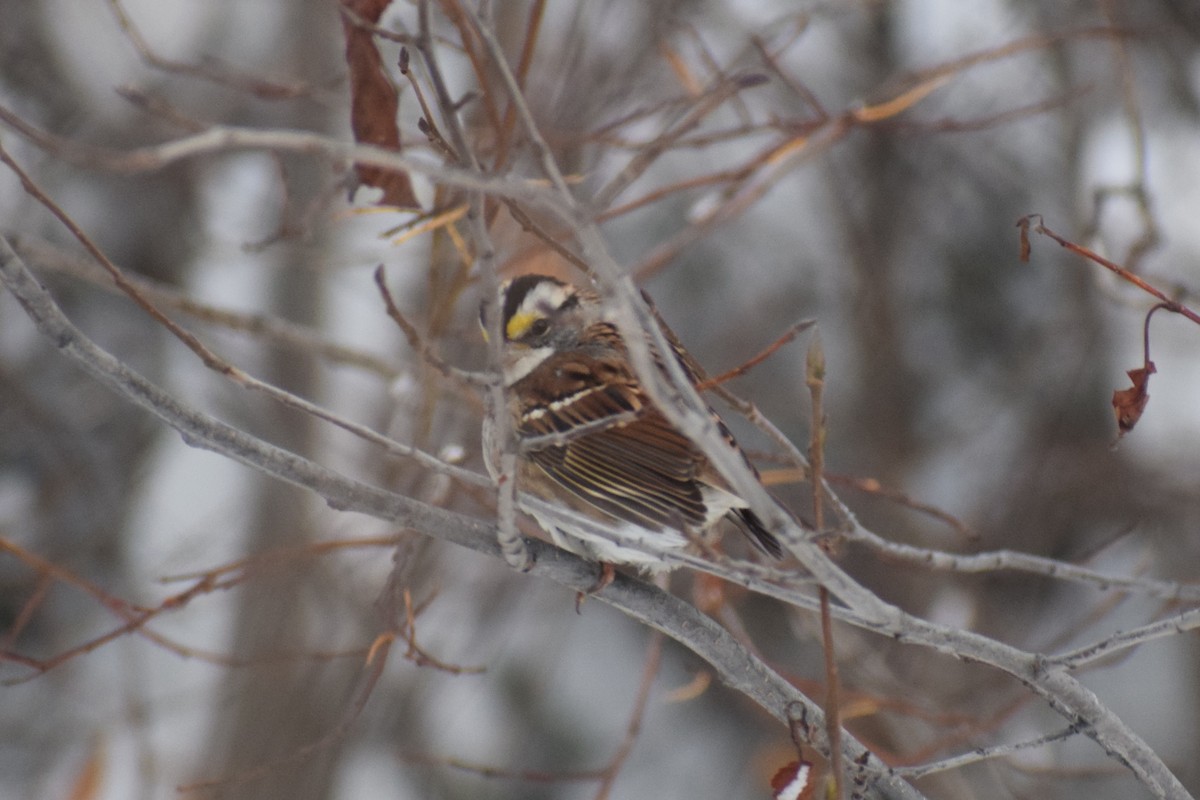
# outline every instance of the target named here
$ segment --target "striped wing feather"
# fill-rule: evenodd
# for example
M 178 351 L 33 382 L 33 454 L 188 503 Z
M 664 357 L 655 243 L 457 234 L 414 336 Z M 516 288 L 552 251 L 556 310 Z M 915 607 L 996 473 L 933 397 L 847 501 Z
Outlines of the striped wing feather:
M 550 478 L 580 499 L 621 520 L 655 528 L 702 525 L 707 513 L 696 474 L 703 457 L 690 441 L 674 429 L 661 414 L 650 405 L 633 378 L 620 362 L 575 352 L 552 355 L 538 370 L 539 393 L 525 392 L 526 406 L 521 410 L 520 431 L 525 436 L 562 433 L 579 424 L 613 418 L 613 426 L 595 428 L 583 434 L 534 450 L 528 455 Z
M 592 341 L 604 342 L 604 350 L 562 352 L 549 356 L 517 394 L 525 398 L 518 426 L 522 435 L 566 434 L 566 440 L 531 451 L 528 456 L 552 480 L 579 499 L 616 518 L 654 529 L 690 527 L 702 528 L 708 517 L 698 473 L 705 461 L 702 452 L 651 405 L 623 358 L 613 358 L 613 352 L 623 356 L 624 346 L 611 324 L 601 322 L 589 332 Z M 783 556 L 781 544 L 750 509 L 734 508 L 732 514 L 753 543 L 775 558 Z M 704 373 L 654 311 L 676 359 L 694 385 L 704 379 Z M 575 426 L 612 418 L 613 425 L 594 428 L 574 437 L 568 434 Z M 721 433 L 734 446 L 732 434 L 718 418 Z

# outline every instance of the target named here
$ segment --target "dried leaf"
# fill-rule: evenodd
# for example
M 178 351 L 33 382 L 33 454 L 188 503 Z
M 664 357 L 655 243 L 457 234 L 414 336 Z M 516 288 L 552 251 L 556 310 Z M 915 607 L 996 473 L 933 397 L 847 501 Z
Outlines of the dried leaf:
M 797 760 L 789 763 L 776 772 L 771 781 L 771 786 L 775 800 L 810 800 L 814 797 L 817 783 L 814 775 L 813 764 L 806 760 Z
M 1127 389 L 1114 391 L 1112 401 L 1119 430 L 1121 436 L 1133 429 L 1139 420 L 1149 400 L 1148 387 L 1149 376 L 1157 371 L 1152 361 L 1147 361 L 1143 367 L 1126 371 L 1133 385 Z
M 397 118 L 399 93 L 388 78 L 371 32 L 359 27 L 348 17 L 343 17 L 343 24 L 346 40 L 346 59 L 349 70 L 352 103 L 351 110 L 352 129 L 357 142 L 375 145 L 400 152 L 402 148 Z M 407 173 L 356 163 L 355 169 L 360 182 L 383 190 L 382 204 L 408 209 L 420 208 Z M 375 25 L 392 0 L 342 0 L 344 6 L 360 18 Z
M 1031 246 L 1029 236 L 1030 217 L 1026 216 L 1018 221 L 1017 226 L 1020 230 L 1019 258 L 1024 263 L 1028 263 L 1031 253 Z

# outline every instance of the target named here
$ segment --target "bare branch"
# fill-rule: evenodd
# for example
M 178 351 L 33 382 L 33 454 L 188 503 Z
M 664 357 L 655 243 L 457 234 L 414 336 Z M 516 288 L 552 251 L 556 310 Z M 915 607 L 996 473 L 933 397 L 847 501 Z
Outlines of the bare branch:
M 41 331 L 60 351 L 106 385 L 180 432 L 187 444 L 217 452 L 245 466 L 316 493 L 335 509 L 365 513 L 495 557 L 502 556 L 495 528 L 482 522 L 350 479 L 295 454 L 265 442 L 182 404 L 86 338 L 63 314 L 46 291 L 40 287 L 5 239 L 0 238 L 0 280 L 15 296 Z M 732 688 L 746 694 L 780 720 L 786 720 L 788 705 L 798 703 L 809 709 L 810 719 L 823 720 L 820 710 L 781 677 L 746 650 L 723 628 L 688 604 L 644 583 L 620 576 L 595 596 L 684 645 L 705 659 Z M 523 543 L 532 556 L 529 571 L 580 592 L 594 585 L 592 565 L 539 541 L 527 540 Z M 891 778 L 889 771 L 851 736 L 842 740 L 849 759 L 865 758 L 883 796 L 899 798 L 921 797 L 908 784 Z
M 1069 669 L 1077 670 L 1149 641 L 1164 637 L 1190 632 L 1200 627 L 1200 609 L 1192 609 L 1180 613 L 1167 619 L 1114 635 L 1103 640 L 1047 659 L 1048 663 Z

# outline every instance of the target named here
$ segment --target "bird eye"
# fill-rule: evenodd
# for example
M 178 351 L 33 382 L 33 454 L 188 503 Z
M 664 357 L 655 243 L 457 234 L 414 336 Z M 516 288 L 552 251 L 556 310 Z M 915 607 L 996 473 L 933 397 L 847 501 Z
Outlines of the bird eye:
M 548 332 L 550 325 L 549 321 L 545 318 L 539 318 L 530 325 L 530 335 L 534 337 L 540 337 Z

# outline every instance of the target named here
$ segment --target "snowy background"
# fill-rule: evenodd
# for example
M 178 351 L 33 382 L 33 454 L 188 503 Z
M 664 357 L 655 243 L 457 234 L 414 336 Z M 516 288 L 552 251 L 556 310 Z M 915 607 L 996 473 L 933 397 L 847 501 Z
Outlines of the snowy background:
M 1039 236 L 1028 264 L 1019 262 L 1016 219 L 1036 211 L 1052 229 L 1123 264 L 1149 229 L 1158 239 L 1134 266 L 1151 281 L 1195 308 L 1200 280 L 1200 13 L 1188 1 L 902 0 L 895 2 L 548 2 L 527 88 L 531 106 L 556 154 L 587 197 L 663 126 L 660 111 L 605 138 L 594 131 L 685 90 L 673 57 L 704 79 L 714 67 L 766 74 L 770 80 L 704 121 L 696 135 L 758 128 L 664 156 L 616 204 L 744 160 L 816 119 L 816 109 L 758 58 L 756 36 L 832 116 L 895 97 L 932 68 L 1021 42 L 1010 55 L 956 71 L 925 99 L 883 123 L 854 130 L 800 161 L 748 211 L 699 235 L 642 282 L 691 351 L 715 374 L 748 359 L 800 318 L 817 318 L 828 358 L 829 472 L 878 481 L 964 521 L 976 539 L 884 498 L 836 487 L 862 522 L 888 539 L 964 553 L 1012 548 L 1115 573 L 1193 582 L 1200 562 L 1200 329 L 1161 311 L 1151 326 L 1152 398 L 1143 421 L 1117 445 L 1109 398 L 1141 361 L 1143 317 L 1153 301 Z M 88 378 L 53 350 L 8 294 L 0 294 L 0 536 L 78 578 L 71 584 L 0 552 L 0 652 L 48 660 L 122 624 L 82 583 L 149 608 L 188 584 L 170 580 L 262 553 L 235 587 L 202 595 L 148 627 L 174 644 L 125 635 L 36 676 L 14 659 L 0 660 L 0 798 L 164 798 L 205 780 L 221 783 L 182 796 L 322 798 L 589 798 L 599 784 L 576 773 L 603 768 L 622 742 L 642 677 L 650 632 L 597 601 L 575 614 L 572 592 L 443 543 L 406 538 L 398 557 L 418 603 L 418 643 L 441 660 L 486 671 L 458 676 L 405 661 L 399 644 L 359 717 L 324 748 L 304 752 L 352 714 L 396 547 L 377 544 L 318 551 L 312 543 L 360 541 L 400 533 L 199 450 Z M 0 142 L 118 265 L 210 308 L 279 318 L 375 360 L 348 364 L 181 311 L 174 316 L 233 364 L 391 436 L 478 467 L 479 403 L 428 375 L 385 314 L 371 274 L 383 262 L 397 300 L 451 363 L 480 369 L 476 283 L 448 302 L 436 278 L 459 269 L 453 245 L 427 234 L 395 246 L 386 233 L 405 213 L 353 214 L 329 161 L 296 155 L 224 154 L 127 175 L 41 148 L 5 124 Z M 0 106 L 34 127 L 74 142 L 125 150 L 183 135 L 171 112 L 200 123 L 311 130 L 350 139 L 341 21 L 334 0 L 126 0 L 124 29 L 113 3 L 7 0 L 0 3 Z M 494 517 L 486 494 L 448 483 L 341 432 L 268 402 L 210 371 L 102 279 L 79 277 L 91 263 L 66 231 L 6 172 L 0 174 L 0 225 L 80 328 L 187 403 L 351 475 L 481 517 Z M 893 764 L 914 763 L 1056 730 L 1063 722 L 999 673 L 846 631 L 840 642 L 849 729 Z M 636 743 L 611 797 L 759 799 L 792 748 L 787 732 L 743 698 L 715 684 L 691 700 L 675 694 L 706 670 L 696 658 L 667 642 Z M 858 579 L 905 609 L 1031 649 L 1054 653 L 1178 610 L 1164 601 L 1009 573 L 961 576 L 897 567 L 851 547 L 842 562 Z M 1152 642 L 1080 676 L 1200 795 L 1200 647 L 1193 633 Z M 1129 798 L 1150 795 L 1088 739 L 1076 737 L 919 783 L 931 797 Z M 819 699 L 822 678 L 818 621 L 759 599 L 732 597 L 730 606 L 769 662 Z M 721 197 L 700 186 L 605 223 L 612 253 L 633 270 Z M 790 345 L 733 385 L 803 447 L 809 433 L 803 345 Z M 516 61 L 530 5 L 493 2 L 498 32 Z M 527 241 L 513 227 L 496 235 L 506 269 L 528 269 Z M 230 72 L 300 88 L 283 98 L 210 77 Z M 447 44 L 446 69 L 460 94 L 472 85 L 470 65 Z M 169 70 L 138 57 L 134 28 L 162 58 L 214 71 Z M 423 144 L 407 85 L 400 103 L 405 140 Z M 383 25 L 414 30 L 414 7 L 397 2 Z M 172 110 L 155 114 L 117 94 L 132 88 Z M 510 772 L 498 778 L 456 768 L 458 761 Z M 681 573 L 671 588 L 688 598 L 694 581 Z M 798 509 L 804 492 L 783 487 L 778 494 Z M 748 448 L 769 445 L 738 421 Z M 436 8 L 438 33 L 457 34 Z M 1124 188 L 1098 207 L 1098 190 Z

